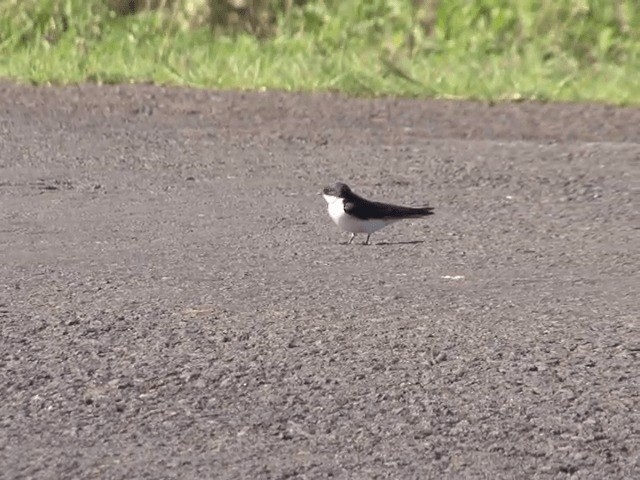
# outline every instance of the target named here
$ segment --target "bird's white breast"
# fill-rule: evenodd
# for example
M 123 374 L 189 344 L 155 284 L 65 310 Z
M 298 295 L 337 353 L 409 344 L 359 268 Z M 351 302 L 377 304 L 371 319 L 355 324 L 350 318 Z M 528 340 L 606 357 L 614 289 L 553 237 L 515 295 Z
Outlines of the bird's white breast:
M 370 234 L 382 228 L 390 223 L 380 219 L 372 219 L 362 220 L 347 214 L 344 210 L 343 198 L 323 194 L 324 199 L 327 201 L 329 214 L 332 219 L 342 230 L 353 233 L 365 233 Z

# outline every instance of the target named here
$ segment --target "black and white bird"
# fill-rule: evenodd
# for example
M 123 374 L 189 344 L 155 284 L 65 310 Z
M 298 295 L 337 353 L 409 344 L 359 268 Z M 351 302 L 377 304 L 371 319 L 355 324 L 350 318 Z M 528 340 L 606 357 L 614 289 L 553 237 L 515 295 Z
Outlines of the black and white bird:
M 403 219 L 419 218 L 433 214 L 433 209 L 429 207 L 408 207 L 367 200 L 354 193 L 347 184 L 338 182 L 323 189 L 322 194 L 328 205 L 328 212 L 333 221 L 343 230 L 352 234 L 348 244 L 352 242 L 357 233 L 366 233 L 367 237 L 364 244 L 368 244 L 371 234 L 384 227 Z

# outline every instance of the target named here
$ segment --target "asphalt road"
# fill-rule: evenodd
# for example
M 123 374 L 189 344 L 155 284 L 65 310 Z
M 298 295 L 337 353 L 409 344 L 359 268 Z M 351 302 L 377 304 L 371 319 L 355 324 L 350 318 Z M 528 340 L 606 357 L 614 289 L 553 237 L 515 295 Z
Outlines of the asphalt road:
M 289 95 L 281 93 L 227 93 L 139 86 L 37 88 L 0 83 L 0 477 L 8 479 L 269 478 L 516 479 L 640 479 L 640 213 L 640 109 L 523 103 L 496 106 L 465 102 L 348 99 L 335 95 Z M 372 235 L 372 246 L 344 245 L 348 237 L 332 224 L 318 190 L 340 179 L 365 196 L 410 205 L 431 204 L 436 216 L 400 223 Z

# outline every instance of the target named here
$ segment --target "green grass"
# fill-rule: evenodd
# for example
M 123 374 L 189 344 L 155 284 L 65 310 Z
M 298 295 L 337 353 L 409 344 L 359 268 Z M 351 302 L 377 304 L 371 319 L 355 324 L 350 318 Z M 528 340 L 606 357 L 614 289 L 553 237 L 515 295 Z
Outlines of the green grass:
M 572 101 L 599 101 L 616 104 L 640 104 L 640 10 L 636 0 L 412 0 L 352 0 L 314 1 L 276 13 L 272 37 L 260 39 L 248 33 L 231 33 L 223 28 L 213 33 L 205 18 L 191 18 L 182 10 L 147 12 L 119 17 L 99 1 L 73 0 L 5 0 L 0 3 L 0 77 L 38 84 L 63 84 L 89 81 L 104 83 L 152 81 L 156 83 L 232 89 L 275 89 L 303 91 L 341 91 L 357 95 L 386 95 L 503 100 L 534 99 Z

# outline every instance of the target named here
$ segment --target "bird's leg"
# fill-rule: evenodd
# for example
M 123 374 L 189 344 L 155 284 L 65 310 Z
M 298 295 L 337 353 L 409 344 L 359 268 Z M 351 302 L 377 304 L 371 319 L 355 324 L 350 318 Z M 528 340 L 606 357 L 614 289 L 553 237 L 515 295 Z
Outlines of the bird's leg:
M 348 242 L 347 243 L 347 244 L 351 244 L 353 240 L 354 239 L 356 234 L 354 233 L 352 233 L 350 238 Z
M 366 239 L 364 243 L 364 245 L 369 245 L 369 241 L 370 237 L 371 234 L 368 234 Z

